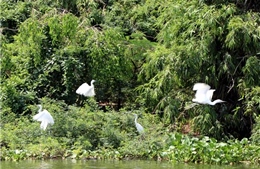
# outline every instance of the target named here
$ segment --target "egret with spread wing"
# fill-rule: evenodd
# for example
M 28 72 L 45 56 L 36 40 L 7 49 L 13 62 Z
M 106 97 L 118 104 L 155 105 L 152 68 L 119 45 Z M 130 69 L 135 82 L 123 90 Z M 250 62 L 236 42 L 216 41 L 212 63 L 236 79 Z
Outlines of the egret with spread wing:
M 214 104 L 225 102 L 225 101 L 219 99 L 215 100 L 212 103 L 211 99 L 212 101 L 213 92 L 215 91 L 214 89 L 210 89 L 210 86 L 204 83 L 197 83 L 193 86 L 193 90 L 196 91 L 195 98 L 191 100 L 196 103 L 203 104 L 216 105 Z
M 37 114 L 33 116 L 33 120 L 40 121 L 41 123 L 40 128 L 44 130 L 46 130 L 46 129 L 49 123 L 50 124 L 54 124 L 54 122 L 53 118 L 50 113 L 46 110 L 44 110 L 46 109 L 42 110 L 42 106 L 40 105 L 38 105 L 39 109 L 38 114 Z
M 94 84 L 95 80 L 92 80 L 91 83 L 90 87 L 87 83 L 83 83 L 76 91 L 77 94 L 86 96 L 91 97 L 95 95 L 94 87 L 93 82 Z

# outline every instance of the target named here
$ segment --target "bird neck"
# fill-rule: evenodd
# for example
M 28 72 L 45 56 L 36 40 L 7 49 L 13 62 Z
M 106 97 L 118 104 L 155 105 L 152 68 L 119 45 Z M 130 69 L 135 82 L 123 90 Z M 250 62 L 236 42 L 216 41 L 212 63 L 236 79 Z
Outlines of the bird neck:
M 207 104 L 211 105 L 215 105 L 217 103 L 215 101 L 211 102 L 211 101 Z
M 211 105 L 216 105 L 214 104 L 225 102 L 223 100 L 217 99 L 218 100 L 213 100 L 215 101 L 211 102 Z
M 41 112 L 42 111 L 42 107 L 43 106 L 39 105 L 39 111 L 37 112 Z
M 91 84 L 92 87 L 94 83 L 94 82 L 92 79 Z
M 137 123 L 137 118 L 138 118 L 136 114 L 135 119 L 135 123 Z

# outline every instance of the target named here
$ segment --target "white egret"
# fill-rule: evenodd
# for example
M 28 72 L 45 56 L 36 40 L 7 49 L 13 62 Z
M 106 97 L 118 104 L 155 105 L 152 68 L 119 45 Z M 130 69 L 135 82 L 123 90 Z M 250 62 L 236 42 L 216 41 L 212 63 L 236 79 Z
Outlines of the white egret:
M 196 91 L 195 98 L 191 100 L 196 103 L 203 104 L 216 105 L 214 104 L 225 102 L 225 101 L 219 99 L 215 100 L 212 103 L 211 99 L 212 101 L 213 92 L 215 91 L 214 89 L 210 89 L 210 86 L 204 83 L 197 83 L 193 86 L 193 90 Z
M 49 112 L 45 109 L 42 111 L 42 106 L 40 105 L 38 105 L 39 109 L 38 114 L 37 114 L 33 116 L 33 120 L 40 121 L 41 123 L 40 128 L 44 130 L 46 130 L 46 129 L 49 123 L 50 124 L 54 124 L 54 122 L 53 118 Z
M 136 114 L 134 114 L 135 118 L 135 123 L 137 130 L 139 133 L 139 134 L 143 134 L 144 133 L 144 129 L 137 121 L 138 115 Z
M 91 83 L 90 87 L 87 83 L 83 83 L 76 91 L 77 94 L 86 96 L 87 98 L 87 96 L 90 97 L 95 95 L 94 87 L 93 82 L 94 84 L 95 80 L 92 80 Z

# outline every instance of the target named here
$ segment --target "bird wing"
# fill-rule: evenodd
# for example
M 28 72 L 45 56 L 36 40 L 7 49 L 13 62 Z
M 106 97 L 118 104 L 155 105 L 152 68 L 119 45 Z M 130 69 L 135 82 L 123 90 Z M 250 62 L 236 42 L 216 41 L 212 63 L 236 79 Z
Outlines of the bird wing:
M 193 90 L 196 90 L 194 91 L 199 90 L 209 90 L 210 88 L 210 86 L 204 83 L 197 83 L 193 86 Z
M 46 120 L 42 121 L 40 127 L 41 129 L 46 130 L 46 129 L 48 125 L 48 121 L 44 121 Z
M 91 86 L 91 87 L 85 95 L 86 96 L 94 96 L 95 95 L 94 86 Z
M 205 97 L 205 96 L 210 88 L 210 86 L 204 83 L 196 83 L 193 88 L 193 90 L 197 91 L 196 92 L 195 96 L 196 98 L 199 97 Z
M 208 99 L 211 101 L 212 99 L 213 94 L 215 90 L 213 89 L 209 90 L 208 90 L 206 94 Z
M 144 132 L 144 128 L 138 123 L 136 123 L 136 127 L 139 133 L 143 133 Z
M 37 114 L 33 116 L 33 120 L 35 120 L 40 121 L 37 119 L 41 119 L 39 118 L 43 115 L 43 111 L 42 111 Z
M 76 91 L 77 94 L 84 95 L 85 96 L 91 88 L 92 87 L 87 84 L 87 83 L 83 83 Z
M 43 111 L 39 113 L 34 116 L 33 117 L 34 120 L 41 121 L 41 122 L 46 121 L 47 123 L 54 124 L 54 122 L 53 118 L 50 113 L 46 110 L 43 110 Z

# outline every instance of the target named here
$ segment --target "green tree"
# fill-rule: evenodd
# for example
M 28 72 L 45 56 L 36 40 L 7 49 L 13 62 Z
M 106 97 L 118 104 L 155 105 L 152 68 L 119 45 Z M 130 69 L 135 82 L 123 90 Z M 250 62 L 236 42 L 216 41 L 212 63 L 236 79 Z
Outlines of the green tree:
M 200 116 L 213 116 L 209 119 L 215 118 L 219 123 L 220 128 L 215 131 L 217 138 L 221 138 L 222 132 L 241 138 L 249 135 L 253 121 L 252 119 L 254 114 L 259 114 L 258 101 L 254 101 L 253 108 L 255 111 L 247 114 L 248 108 L 244 105 L 250 105 L 245 96 L 246 89 L 252 90 L 260 85 L 258 75 L 260 43 L 259 14 L 255 12 L 241 10 L 235 5 L 231 3 L 216 3 L 206 4 L 201 1 L 166 1 L 160 3 L 152 0 L 145 3 L 151 8 L 154 6 L 158 11 L 159 15 L 156 24 L 160 31 L 157 38 L 160 43 L 155 48 L 147 53 L 147 59 L 146 63 L 142 68 L 139 78 L 144 84 L 140 85 L 137 89 L 140 93 L 140 98 L 151 111 L 163 114 L 168 122 L 176 122 L 180 114 L 184 109 L 187 100 L 191 100 L 194 94 L 191 89 L 193 84 L 197 82 L 204 82 L 209 84 L 218 90 L 214 94 L 214 98 L 221 98 L 228 102 L 220 106 L 210 107 L 210 109 L 214 109 L 216 115 L 204 114 L 205 109 L 201 109 L 200 114 L 192 113 L 187 117 L 196 119 Z M 209 123 L 207 122 L 200 125 L 201 130 Z M 203 131 L 210 131 L 211 125 Z M 194 111 L 201 108 L 195 107 Z M 242 84 L 249 84 L 246 87 Z M 212 135 L 210 132 L 205 134 Z

